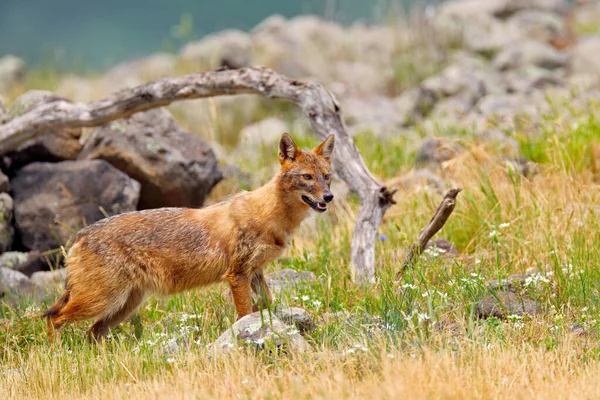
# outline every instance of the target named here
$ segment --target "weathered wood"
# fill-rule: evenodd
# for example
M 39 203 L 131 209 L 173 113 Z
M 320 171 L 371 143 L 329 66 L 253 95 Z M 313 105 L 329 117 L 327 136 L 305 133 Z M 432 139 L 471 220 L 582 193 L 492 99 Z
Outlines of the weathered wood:
M 455 208 L 457 194 L 463 189 L 459 188 L 457 189 L 453 189 L 447 192 L 432 218 L 426 226 L 420 233 L 416 242 L 411 245 L 396 276 L 396 279 L 400 279 L 404 271 L 413 264 L 414 260 L 420 256 L 430 239 L 443 227 Z
M 371 174 L 346 130 L 339 105 L 333 94 L 321 85 L 301 82 L 284 77 L 269 69 L 261 67 L 253 67 L 234 70 L 217 70 L 171 78 L 160 79 L 134 88 L 121 91 L 105 99 L 89 103 L 74 103 L 67 101 L 57 101 L 42 105 L 0 126 L 0 154 L 16 149 L 25 142 L 36 137 L 49 130 L 64 127 L 89 127 L 101 125 L 116 119 L 127 117 L 135 113 L 167 105 L 176 101 L 225 95 L 256 94 L 271 98 L 289 101 L 299 106 L 307 116 L 314 132 L 323 139 L 332 133 L 336 135 L 334 162 L 335 171 L 359 197 L 362 203 L 352 240 L 352 255 L 353 279 L 360 284 L 374 282 L 375 260 L 374 252 L 377 230 L 388 207 L 393 203 L 393 192 Z

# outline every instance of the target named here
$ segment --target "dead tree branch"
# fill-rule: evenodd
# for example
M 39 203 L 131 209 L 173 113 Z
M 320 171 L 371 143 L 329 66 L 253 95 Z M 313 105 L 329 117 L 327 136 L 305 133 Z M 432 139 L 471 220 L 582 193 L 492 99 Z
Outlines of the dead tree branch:
M 430 239 L 443 227 L 455 208 L 457 194 L 463 190 L 459 188 L 457 189 L 453 189 L 447 192 L 432 218 L 424 229 L 420 233 L 416 242 L 411 245 L 396 277 L 397 279 L 401 278 L 402 273 L 410 266 L 411 266 L 416 258 L 418 258 L 426 247 Z
M 345 128 L 340 108 L 332 93 L 320 85 L 301 82 L 284 77 L 269 69 L 260 66 L 235 70 L 216 70 L 173 78 L 160 79 L 134 88 L 121 91 L 105 99 L 89 103 L 74 103 L 62 100 L 42 105 L 0 126 L 0 155 L 15 149 L 22 144 L 50 130 L 62 127 L 89 127 L 101 125 L 116 119 L 127 117 L 135 113 L 167 105 L 176 101 L 225 95 L 256 94 L 269 98 L 289 101 L 299 106 L 307 116 L 314 132 L 323 139 L 333 132 L 336 136 L 334 167 L 337 173 L 361 199 L 362 206 L 357 219 L 352 241 L 353 280 L 359 283 L 369 283 L 374 281 L 375 254 L 375 242 L 378 228 L 387 209 L 393 202 L 393 192 L 371 174 Z

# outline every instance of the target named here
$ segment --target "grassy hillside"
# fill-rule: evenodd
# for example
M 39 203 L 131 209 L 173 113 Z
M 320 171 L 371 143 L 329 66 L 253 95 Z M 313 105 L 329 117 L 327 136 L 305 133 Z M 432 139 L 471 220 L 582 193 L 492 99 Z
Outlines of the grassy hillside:
M 597 341 L 600 277 L 599 219 L 600 127 L 598 121 L 599 104 L 576 108 L 568 101 L 556 105 L 534 132 L 526 135 L 519 128 L 507 133 L 519 142 L 524 155 L 537 164 L 534 172 L 525 178 L 514 164 L 507 163 L 494 145 L 479 143 L 473 132 L 463 132 L 451 139 L 463 149 L 436 172 L 452 187 L 463 187 L 454 214 L 439 235 L 451 241 L 462 255 L 453 258 L 431 249 L 396 283 L 393 278 L 405 248 L 415 239 L 441 200 L 441 193 L 418 185 L 399 192 L 381 227 L 377 251 L 377 284 L 367 288 L 355 287 L 350 280 L 350 238 L 358 205 L 353 197 L 335 199 L 333 209 L 301 229 L 285 257 L 267 268 L 269 272 L 284 268 L 315 272 L 319 280 L 279 294 L 276 301 L 305 308 L 320 325 L 305 337 L 316 351 L 308 354 L 282 354 L 241 350 L 221 358 L 210 357 L 206 349 L 234 320 L 234 308 L 223 285 L 166 298 L 150 297 L 140 309 L 141 335 L 134 324 L 123 324 L 104 346 L 89 345 L 82 335 L 87 323 L 66 328 L 62 344 L 47 344 L 44 321 L 33 317 L 42 307 L 28 303 L 15 310 L 0 304 L 0 392 L 4 398 L 28 399 L 137 398 L 369 398 L 373 399 L 412 398 L 595 398 L 600 396 L 599 346 Z M 536 316 L 481 320 L 476 317 L 475 306 L 490 291 L 485 282 L 536 269 L 541 274 L 525 283 L 529 296 L 540 303 L 544 311 Z M 416 144 L 401 138 L 376 141 L 366 132 L 355 139 L 372 172 L 387 181 L 409 173 L 415 160 Z M 170 354 L 164 350 L 172 338 L 185 338 L 191 348 Z M 262 161 L 276 162 L 274 149 L 266 149 Z M 253 166 L 257 156 L 239 161 L 241 166 Z

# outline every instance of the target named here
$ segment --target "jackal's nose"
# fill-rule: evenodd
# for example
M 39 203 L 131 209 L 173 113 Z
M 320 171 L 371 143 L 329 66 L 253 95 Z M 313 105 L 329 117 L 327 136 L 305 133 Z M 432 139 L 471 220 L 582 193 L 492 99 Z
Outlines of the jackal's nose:
M 331 202 L 333 200 L 334 196 L 333 194 L 329 193 L 323 196 L 324 201 L 327 203 Z

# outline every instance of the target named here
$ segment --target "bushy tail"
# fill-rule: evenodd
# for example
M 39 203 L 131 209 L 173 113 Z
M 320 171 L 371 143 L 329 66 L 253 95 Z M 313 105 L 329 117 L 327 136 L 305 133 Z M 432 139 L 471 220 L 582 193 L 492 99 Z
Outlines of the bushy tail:
M 54 316 L 58 314 L 65 306 L 69 300 L 70 298 L 70 291 L 69 289 L 65 289 L 65 290 L 54 304 L 46 311 L 42 314 L 41 313 L 40 318 L 44 318 Z

